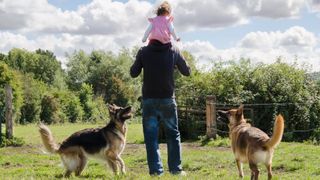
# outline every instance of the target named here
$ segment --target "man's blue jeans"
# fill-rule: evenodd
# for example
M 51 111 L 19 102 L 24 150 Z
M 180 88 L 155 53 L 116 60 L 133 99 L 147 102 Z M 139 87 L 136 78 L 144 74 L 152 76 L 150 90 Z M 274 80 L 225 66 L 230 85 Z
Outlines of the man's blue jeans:
M 163 167 L 160 155 L 158 141 L 159 123 L 162 122 L 165 128 L 165 135 L 167 139 L 168 159 L 168 165 L 170 173 L 174 174 L 182 171 L 181 162 L 181 154 L 180 133 L 178 129 L 178 125 L 177 106 L 174 98 L 158 99 L 153 99 L 149 98 L 143 100 L 143 125 L 144 137 L 146 146 L 147 154 L 147 158 L 149 169 L 149 173 L 152 175 L 157 174 L 159 175 L 163 173 Z

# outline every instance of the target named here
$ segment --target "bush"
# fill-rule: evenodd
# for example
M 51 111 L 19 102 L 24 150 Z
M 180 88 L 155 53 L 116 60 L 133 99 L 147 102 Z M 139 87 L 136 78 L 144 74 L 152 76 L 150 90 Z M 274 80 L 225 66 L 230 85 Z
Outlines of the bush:
M 98 97 L 93 100 L 93 102 L 94 110 L 92 115 L 89 120 L 91 121 L 89 122 L 102 122 L 106 123 L 110 120 L 109 115 L 109 113 L 108 108 L 106 104 L 101 96 Z
M 320 128 L 316 129 L 312 134 L 310 140 L 312 140 L 313 144 L 315 144 L 319 145 L 320 143 Z
M 11 139 L 7 139 L 5 135 L 3 134 L 1 134 L 2 138 L 2 143 L 1 141 L 0 147 L 4 147 L 11 146 L 18 147 L 23 145 L 24 144 L 25 144 L 24 140 L 21 138 L 14 137 Z
M 60 109 L 59 104 L 57 100 L 54 96 L 50 95 L 45 95 L 42 99 L 41 103 L 41 107 L 40 120 L 46 123 L 46 124 L 50 124 L 55 123 L 62 122 L 64 121 L 59 118 L 62 117 L 63 117 L 59 111 L 58 113 L 59 107 Z
M 83 115 L 84 113 L 79 99 L 78 96 L 75 95 L 75 93 L 67 90 L 56 90 L 54 93 L 54 97 L 56 98 L 59 103 L 61 109 L 59 109 L 59 110 L 61 117 L 59 118 L 63 118 L 69 122 L 73 123 L 77 122 L 82 121 Z
M 35 80 L 31 75 L 27 74 L 26 75 L 22 77 L 23 85 L 23 100 L 24 102 L 21 108 L 21 116 L 18 120 L 17 122 L 21 124 L 31 123 L 38 122 L 39 120 L 41 109 L 41 101 L 44 94 L 47 90 L 46 84 L 41 81 Z
M 83 106 L 84 114 L 84 121 L 87 121 L 93 116 L 94 112 L 93 92 L 91 85 L 84 83 L 83 83 L 79 92 L 79 98 L 82 108 Z

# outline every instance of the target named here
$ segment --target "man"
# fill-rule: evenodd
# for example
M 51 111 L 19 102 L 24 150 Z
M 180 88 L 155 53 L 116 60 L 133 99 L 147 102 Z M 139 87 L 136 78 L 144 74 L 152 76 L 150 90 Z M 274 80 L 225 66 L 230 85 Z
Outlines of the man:
M 137 54 L 136 59 L 130 70 L 130 73 L 133 78 L 138 77 L 143 68 L 143 85 L 142 90 L 143 104 L 143 130 L 147 153 L 147 158 L 150 175 L 159 175 L 163 174 L 163 167 L 160 155 L 158 140 L 159 124 L 161 120 L 165 128 L 165 134 L 167 139 L 168 157 L 168 164 L 170 173 L 185 175 L 181 165 L 181 154 L 180 133 L 178 129 L 178 124 L 177 107 L 174 95 L 174 80 L 173 73 L 176 66 L 182 75 L 189 76 L 190 74 L 190 70 L 184 58 L 176 48 L 172 47 L 171 43 L 163 44 L 156 40 L 151 40 L 148 45 L 140 49 Z

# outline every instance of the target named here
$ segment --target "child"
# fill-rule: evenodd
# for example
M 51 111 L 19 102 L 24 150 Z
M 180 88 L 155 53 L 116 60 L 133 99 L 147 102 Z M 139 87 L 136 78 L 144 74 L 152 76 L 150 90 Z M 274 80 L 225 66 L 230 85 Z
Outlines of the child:
M 142 42 L 146 42 L 146 41 L 149 36 L 149 40 L 157 40 L 164 44 L 169 43 L 170 43 L 171 38 L 171 34 L 176 41 L 180 41 L 180 38 L 177 37 L 174 29 L 173 22 L 173 17 L 169 15 L 171 14 L 171 9 L 170 4 L 166 1 L 165 1 L 157 8 L 156 13 L 157 16 L 153 18 L 149 18 L 150 23 L 146 31 L 142 40 Z

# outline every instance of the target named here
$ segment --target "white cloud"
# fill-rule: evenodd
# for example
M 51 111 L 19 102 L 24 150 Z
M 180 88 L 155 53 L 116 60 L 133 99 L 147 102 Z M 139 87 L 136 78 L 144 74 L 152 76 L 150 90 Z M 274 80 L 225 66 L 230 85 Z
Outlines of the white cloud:
M 147 24 L 147 17 L 152 15 L 152 11 L 156 6 L 146 1 L 130 0 L 126 3 L 110 0 L 94 0 L 87 4 L 80 6 L 76 11 L 64 11 L 48 3 L 47 0 L 2 0 L 0 3 L 0 29 L 5 30 L 21 30 L 31 32 L 61 33 L 92 34 L 108 34 L 135 33 L 141 33 Z M 252 16 L 266 17 L 271 18 L 289 18 L 297 16 L 304 5 L 304 0 L 245 0 L 241 1 L 237 0 L 227 0 L 223 1 L 215 0 L 202 0 L 201 2 L 194 0 L 172 0 L 173 13 L 177 20 L 176 25 L 182 31 L 198 29 L 212 29 L 240 25 L 248 22 Z
M 320 0 L 306 0 L 308 1 L 308 5 L 309 9 L 313 12 L 320 12 Z
M 65 53 L 71 53 L 77 50 L 83 50 L 89 53 L 94 50 L 100 50 L 117 52 L 119 50 L 123 47 L 131 47 L 135 46 L 138 40 L 136 36 L 125 36 L 121 35 L 115 36 L 93 35 L 90 36 L 74 35 L 66 33 L 59 35 L 45 35 L 39 36 L 33 39 L 29 38 L 25 35 L 12 33 L 8 32 L 0 32 L 0 38 L 2 42 L 0 45 L 0 52 L 7 53 L 13 48 L 21 48 L 33 51 L 40 48 L 49 50 L 55 53 L 56 57 L 61 57 L 65 56 Z M 64 65 L 66 58 L 60 58 L 60 59 Z
M 253 5 L 251 5 L 253 1 L 251 0 L 248 0 L 239 2 L 246 2 L 246 6 L 242 7 L 247 10 L 249 16 L 255 16 L 272 18 L 276 19 L 281 18 L 290 18 L 298 16 L 302 8 L 305 7 L 305 0 L 258 0 L 253 4 L 254 8 L 250 7 Z
M 147 15 L 150 11 L 152 7 L 150 3 L 143 1 L 131 0 L 127 3 L 117 2 L 109 0 L 94 0 L 89 4 L 78 9 L 77 12 L 84 20 L 84 24 L 78 29 L 78 33 L 85 34 L 124 34 L 142 32 L 143 28 L 147 26 Z
M 209 29 L 220 28 L 228 26 L 232 26 L 246 23 L 248 21 L 243 12 L 235 1 L 202 0 L 201 2 L 193 0 L 187 0 L 189 1 L 181 0 L 172 1 L 173 6 L 175 7 L 174 14 L 177 18 L 176 24 L 180 29 L 185 30 L 203 29 Z
M 305 0 L 234 0 L 227 0 L 223 1 L 215 0 L 204 0 L 200 1 L 192 0 L 172 0 L 171 2 L 174 8 L 174 14 L 177 18 L 177 25 L 181 30 L 207 29 L 223 28 L 229 26 L 234 26 L 244 24 L 249 22 L 251 17 L 261 17 L 277 19 L 282 18 L 293 18 L 298 16 L 302 8 L 305 7 Z
M 255 63 L 262 62 L 267 64 L 275 62 L 278 57 L 282 57 L 284 62 L 292 63 L 297 60 L 300 65 L 306 64 L 312 67 L 311 71 L 320 71 L 320 63 L 319 59 L 320 55 L 320 48 L 316 47 L 319 41 L 315 35 L 301 27 L 292 27 L 283 32 L 278 31 L 276 32 L 252 32 L 245 35 L 243 39 L 239 41 L 235 47 L 227 49 L 216 49 L 211 43 L 207 42 L 196 41 L 184 43 L 182 47 L 185 50 L 189 51 L 197 57 L 200 66 L 207 65 L 207 63 L 217 60 L 227 61 L 232 59 L 236 60 L 242 58 L 250 58 Z
M 0 51 L 4 52 L 8 52 L 10 49 L 15 48 L 25 48 L 34 50 L 38 44 L 34 41 L 33 40 L 29 40 L 23 35 L 19 34 L 15 34 L 8 32 L 0 32 L 0 37 L 1 41 L 0 46 Z
M 252 32 L 247 34 L 239 43 L 239 47 L 258 49 L 275 49 L 280 47 L 284 48 L 288 51 L 293 52 L 297 52 L 297 50 L 304 50 L 302 51 L 312 50 L 317 44 L 317 39 L 315 35 L 304 28 L 303 27 L 295 26 L 296 27 L 292 27 L 284 32 L 277 31 L 275 32 Z
M 32 32 L 37 31 L 43 31 L 54 32 L 69 31 L 77 29 L 83 22 L 82 18 L 73 11 L 63 11 L 51 5 L 45 0 L 17 0 L 13 1 L 9 0 L 2 0 L 0 3 L 0 30 L 16 30 Z

